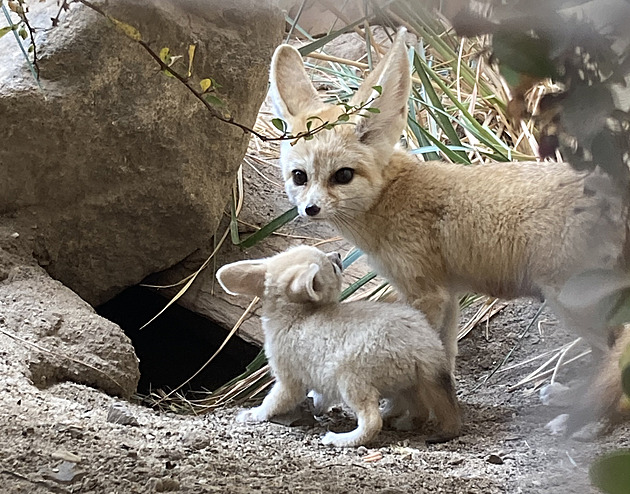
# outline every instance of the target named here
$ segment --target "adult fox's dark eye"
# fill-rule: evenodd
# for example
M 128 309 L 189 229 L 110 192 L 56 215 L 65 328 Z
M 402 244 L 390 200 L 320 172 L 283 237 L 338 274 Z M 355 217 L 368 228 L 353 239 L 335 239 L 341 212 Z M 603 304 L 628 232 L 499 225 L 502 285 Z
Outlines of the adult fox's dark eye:
M 302 186 L 306 184 L 307 180 L 307 175 L 304 171 L 300 170 L 293 170 L 292 172 L 292 176 L 294 184 L 298 186 Z
M 347 184 L 353 179 L 354 175 L 354 169 L 350 168 L 341 168 L 334 173 L 332 182 L 339 184 Z

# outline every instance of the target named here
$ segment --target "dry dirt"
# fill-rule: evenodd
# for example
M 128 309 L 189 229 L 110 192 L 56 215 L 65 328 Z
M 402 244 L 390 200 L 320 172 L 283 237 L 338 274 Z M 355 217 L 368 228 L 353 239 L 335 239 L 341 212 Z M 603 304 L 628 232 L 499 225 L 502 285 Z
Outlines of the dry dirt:
M 116 400 L 96 390 L 73 383 L 58 384 L 44 390 L 17 381 L 4 372 L 0 374 L 0 491 L 10 493 L 70 492 L 141 493 L 162 491 L 240 493 L 259 492 L 350 493 L 404 493 L 408 492 L 479 493 L 571 493 L 588 494 L 596 491 L 588 486 L 588 466 L 599 453 L 628 445 L 628 426 L 622 425 L 590 441 L 563 440 L 546 432 L 543 425 L 559 411 L 541 405 L 536 394 L 527 394 L 528 388 L 511 391 L 507 389 L 527 373 L 523 368 L 503 373 L 475 392 L 472 387 L 516 344 L 517 336 L 534 314 L 538 304 L 520 301 L 507 307 L 488 324 L 477 328 L 461 342 L 457 376 L 465 423 L 461 437 L 443 445 L 426 446 L 420 433 L 383 432 L 368 448 L 340 449 L 322 446 L 318 441 L 328 427 L 338 430 L 353 426 L 343 411 L 336 410 L 314 427 L 287 427 L 275 424 L 247 425 L 234 423 L 234 408 L 198 417 L 154 411 L 128 402 L 124 405 L 138 425 L 120 425 L 107 421 L 108 411 Z M 543 312 L 541 330 L 534 328 L 514 357 L 516 363 L 573 339 L 555 325 L 551 316 Z M 0 353 L 3 368 L 11 367 L 8 354 Z M 573 365 L 573 372 L 586 364 Z

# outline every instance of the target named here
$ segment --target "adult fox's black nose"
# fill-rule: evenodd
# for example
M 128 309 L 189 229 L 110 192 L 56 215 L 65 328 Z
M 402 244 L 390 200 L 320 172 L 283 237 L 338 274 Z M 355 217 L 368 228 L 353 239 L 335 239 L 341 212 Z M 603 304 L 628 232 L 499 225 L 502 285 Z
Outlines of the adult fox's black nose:
M 321 210 L 321 208 L 319 206 L 315 205 L 310 205 L 305 208 L 305 209 L 306 214 L 309 216 L 316 216 Z

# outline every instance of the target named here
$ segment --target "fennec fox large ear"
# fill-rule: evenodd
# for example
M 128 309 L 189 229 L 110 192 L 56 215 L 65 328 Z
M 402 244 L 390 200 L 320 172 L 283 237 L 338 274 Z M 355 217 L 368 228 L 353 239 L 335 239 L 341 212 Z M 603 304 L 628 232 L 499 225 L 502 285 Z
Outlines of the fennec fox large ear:
M 228 294 L 235 295 L 261 296 L 264 294 L 266 269 L 265 262 L 244 260 L 229 264 L 222 267 L 217 271 L 216 275 L 217 279 L 222 287 Z
M 271 64 L 270 79 L 270 92 L 276 115 L 286 121 L 291 132 L 296 117 L 303 117 L 315 114 L 317 110 L 324 106 L 310 80 L 305 69 L 302 57 L 296 48 L 285 44 L 279 46 L 274 53 Z
M 289 286 L 287 289 L 287 295 L 291 301 L 303 303 L 308 302 L 319 302 L 321 299 L 321 295 L 316 291 L 315 286 L 316 283 L 315 278 L 320 269 L 319 265 L 315 263 L 311 263 L 307 268 L 299 268 Z
M 365 144 L 392 148 L 398 141 L 407 123 L 407 104 L 411 88 L 410 66 L 404 39 L 407 29 L 401 28 L 398 32 L 389 52 L 366 79 L 350 101 L 353 106 L 360 106 L 374 99 L 368 106 L 378 108 L 379 113 L 373 114 L 361 113 L 368 116 L 357 121 L 356 131 L 361 142 Z M 372 88 L 380 85 L 382 95 Z

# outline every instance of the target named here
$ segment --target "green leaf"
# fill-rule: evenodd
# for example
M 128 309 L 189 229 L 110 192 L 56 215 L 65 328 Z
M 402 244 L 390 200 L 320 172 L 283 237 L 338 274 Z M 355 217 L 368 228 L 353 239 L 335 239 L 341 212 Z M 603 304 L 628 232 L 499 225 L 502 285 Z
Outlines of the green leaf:
M 602 457 L 596 460 L 591 466 L 589 470 L 589 475 L 592 483 L 606 494 L 627 494 L 630 490 L 630 451 L 625 450 L 615 452 Z
M 13 26 L 5 26 L 7 27 L 0 28 L 0 38 L 9 32 L 10 32 L 14 29 Z
M 348 267 L 359 258 L 363 255 L 363 252 L 359 249 L 355 247 L 350 251 L 344 259 L 343 258 L 342 265 L 344 270 Z
M 375 107 L 367 107 L 363 109 L 371 113 L 376 114 L 380 113 L 380 109 Z
M 170 52 L 170 50 L 168 47 L 164 47 L 160 50 L 159 55 L 159 57 L 161 61 L 170 66 L 172 59 Z
M 204 97 L 208 103 L 213 104 L 211 105 L 220 107 L 225 106 L 225 103 L 221 99 L 216 96 L 212 94 L 205 94 Z
M 509 161 L 508 157 L 504 154 L 505 144 L 495 135 L 478 122 L 463 104 L 459 101 L 457 97 L 444 83 L 435 72 L 431 70 L 426 72 L 444 93 L 461 112 L 471 129 L 475 131 L 475 136 L 482 142 L 500 156 L 502 161 Z M 426 64 L 421 60 L 422 66 L 427 69 Z M 443 112 L 443 109 L 437 112 L 439 113 Z
M 376 86 L 372 86 L 372 90 L 373 88 L 380 96 L 382 93 L 382 87 L 377 85 Z
M 23 40 L 26 40 L 28 38 L 28 34 L 25 28 L 23 27 L 19 29 L 18 34 Z
M 630 321 L 630 289 L 624 288 L 619 294 L 617 300 L 609 318 L 608 322 L 610 327 L 619 326 Z
M 133 40 L 137 42 L 141 41 L 142 37 L 139 31 L 134 27 L 110 16 L 108 18 L 124 35 Z
M 464 164 L 470 164 L 468 158 L 465 153 L 453 151 L 447 146 L 433 136 L 425 129 L 420 126 L 419 125 L 417 130 L 425 136 L 430 141 L 437 147 L 450 159 L 455 163 Z
M 345 113 L 338 116 L 340 117 L 337 118 L 337 122 L 345 122 L 349 121 L 350 115 Z
M 359 25 L 363 23 L 366 19 L 365 16 L 350 24 L 345 26 L 340 29 L 320 38 L 313 42 L 298 49 L 299 52 L 303 57 L 314 51 L 318 50 L 332 40 L 338 37 L 343 34 L 352 30 Z
M 287 132 L 288 127 L 285 121 L 279 118 L 274 118 L 270 121 L 274 126 L 276 128 L 284 134 Z M 308 124 L 307 122 L 307 126 L 308 128 Z

